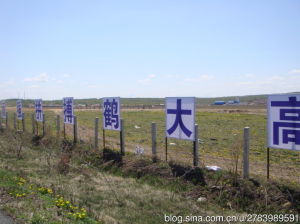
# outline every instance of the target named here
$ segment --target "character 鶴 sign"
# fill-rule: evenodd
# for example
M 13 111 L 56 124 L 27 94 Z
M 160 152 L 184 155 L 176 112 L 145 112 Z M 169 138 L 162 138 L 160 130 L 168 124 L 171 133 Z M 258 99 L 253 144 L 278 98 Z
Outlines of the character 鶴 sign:
M 66 97 L 64 98 L 63 99 L 64 118 L 64 123 L 67 124 L 74 124 L 74 116 L 73 101 L 73 97 Z
M 168 97 L 164 100 L 166 101 L 166 106 L 165 110 L 166 116 L 166 137 L 171 138 L 183 139 L 188 140 L 194 141 L 195 113 L 195 97 Z
M 270 95 L 268 98 L 268 147 L 273 148 L 285 149 L 296 150 L 300 150 L 300 94 L 296 94 L 294 95 Z
M 107 98 L 102 98 L 102 102 L 103 118 L 103 129 L 110 130 L 114 130 L 119 131 L 121 130 L 121 126 L 120 107 L 120 97 L 111 97 Z

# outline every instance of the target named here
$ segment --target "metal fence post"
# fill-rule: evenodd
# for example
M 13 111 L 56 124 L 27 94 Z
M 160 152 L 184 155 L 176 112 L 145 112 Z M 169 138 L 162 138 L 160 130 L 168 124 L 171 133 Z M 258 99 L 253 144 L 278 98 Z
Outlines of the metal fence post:
M 6 119 L 5 117 L 6 121 L 5 119 L 6 128 L 8 129 L 9 128 L 8 123 L 8 112 L 6 112 Z
M 25 114 L 23 111 L 22 118 L 22 131 L 25 132 L 26 132 L 25 121 Z
M 41 115 L 43 116 L 42 126 L 43 132 L 43 137 L 44 137 L 46 133 L 46 129 L 45 125 L 46 121 L 45 118 L 45 114 Z
M 249 127 L 245 127 L 244 130 L 244 139 L 243 156 L 243 178 L 245 179 L 249 178 L 249 129 L 250 129 Z
M 57 138 L 61 137 L 60 136 L 60 115 L 57 115 L 56 120 L 56 129 L 57 133 L 55 134 L 57 134 Z
M 198 124 L 195 124 L 194 130 L 195 130 L 194 134 L 195 134 L 193 145 L 193 155 L 194 159 L 193 160 L 193 164 L 194 166 L 198 166 L 199 164 L 199 150 L 198 135 Z
M 269 181 L 270 173 L 270 149 L 271 148 L 267 147 L 267 178 Z
M 14 112 L 13 118 L 14 126 L 15 131 L 17 129 L 17 125 L 16 112 Z
M 32 134 L 35 134 L 35 116 L 34 115 L 36 114 L 32 113 L 31 119 L 32 123 Z
M 78 117 L 74 116 L 74 124 L 73 129 L 74 127 L 74 143 L 77 143 L 78 136 L 77 135 L 77 118 Z
M 168 158 L 168 139 L 169 138 L 165 137 L 165 159 L 167 162 Z
M 99 130 L 98 125 L 99 127 L 98 123 L 99 125 L 99 119 L 97 116 L 95 119 L 95 147 L 97 150 L 98 146 L 98 138 Z
M 124 139 L 124 121 L 125 120 L 121 119 L 121 124 L 120 139 L 120 145 L 121 155 L 125 155 Z
M 156 162 L 157 161 L 156 146 L 157 148 L 156 133 L 156 123 L 152 122 L 151 126 L 152 140 L 152 158 L 153 162 Z

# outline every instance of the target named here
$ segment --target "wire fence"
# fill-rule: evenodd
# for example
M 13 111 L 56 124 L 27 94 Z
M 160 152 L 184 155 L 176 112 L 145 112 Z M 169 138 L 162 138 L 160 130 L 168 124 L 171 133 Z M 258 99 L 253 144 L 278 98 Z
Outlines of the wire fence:
M 238 166 L 238 173 L 242 172 L 243 129 L 246 125 L 250 127 L 250 151 L 249 155 L 250 171 L 250 175 L 257 175 L 265 177 L 267 172 L 266 165 L 266 115 L 244 114 L 229 114 L 202 112 L 196 114 L 196 121 L 199 125 L 199 156 L 200 166 L 217 166 L 222 169 L 233 170 Z M 164 114 L 162 111 L 140 110 L 135 111 L 125 111 L 121 114 L 124 121 L 125 151 L 137 154 L 137 156 L 152 156 L 152 149 L 151 122 L 156 123 L 157 129 L 157 158 L 161 160 L 166 160 L 165 149 L 165 127 Z M 270 166 L 270 175 L 271 179 L 277 179 L 288 180 L 296 183 L 300 183 L 300 157 L 298 151 L 271 149 Z M 98 137 L 99 149 L 103 148 L 102 115 L 100 110 L 80 110 L 75 112 L 78 123 L 78 142 L 87 143 L 93 146 L 95 141 L 95 118 L 99 116 L 99 133 Z M 174 139 L 168 139 L 168 161 L 172 161 L 189 165 L 193 165 L 193 142 Z M 57 128 L 57 115 L 63 118 L 62 110 L 45 110 L 45 129 L 46 135 L 56 136 Z M 113 149 L 120 149 L 120 133 L 116 131 L 105 131 L 106 146 Z M 32 117 L 33 109 L 25 109 L 25 131 L 33 134 Z M 65 125 L 66 138 L 72 140 L 73 138 L 73 125 Z M 12 130 L 14 127 L 14 111 L 8 111 L 8 125 Z M 35 127 L 42 135 L 42 123 L 35 123 Z M 63 138 L 63 120 L 60 118 L 60 137 Z M 22 129 L 22 122 L 17 119 L 17 129 Z M 2 121 L 3 125 L 6 123 Z

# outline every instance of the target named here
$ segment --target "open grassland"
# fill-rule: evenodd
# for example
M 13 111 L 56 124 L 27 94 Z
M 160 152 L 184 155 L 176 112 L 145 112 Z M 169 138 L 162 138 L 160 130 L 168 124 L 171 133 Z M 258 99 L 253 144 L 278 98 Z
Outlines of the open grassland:
M 122 98 L 121 101 L 123 105 L 133 106 L 140 105 L 150 106 L 153 105 L 164 104 L 166 99 L 162 98 Z M 209 105 L 213 103 L 215 101 L 226 101 L 235 100 L 237 96 L 228 96 L 230 97 L 226 97 L 204 98 L 196 98 L 197 100 L 197 105 Z M 251 95 L 249 96 L 239 96 L 240 101 L 244 103 L 266 102 L 267 96 L 268 95 Z M 74 99 L 74 102 L 77 106 L 77 104 L 86 105 L 94 105 L 99 104 L 101 103 L 101 99 L 93 98 L 89 98 L 87 99 Z M 54 105 L 52 104 L 58 105 L 62 104 L 62 100 L 53 100 L 49 101 L 45 100 L 42 102 L 47 105 Z M 6 102 L 8 106 L 15 106 L 16 104 L 17 99 L 7 99 Z M 32 105 L 34 104 L 34 100 L 30 99 L 25 99 L 27 100 L 22 100 L 24 106 L 25 105 L 26 106 L 31 104 Z
M 266 116 L 261 109 L 257 109 L 257 114 L 253 108 L 241 110 L 225 109 L 214 108 L 211 110 L 199 110 L 196 116 L 196 121 L 199 125 L 201 142 L 200 147 L 200 161 L 201 165 L 217 165 L 226 170 L 234 170 L 237 163 L 239 172 L 241 172 L 242 159 L 241 155 L 242 149 L 243 128 L 247 126 L 250 127 L 250 171 L 252 175 L 257 175 L 266 176 Z M 165 141 L 164 137 L 165 123 L 165 118 L 164 111 L 160 110 L 126 110 L 122 112 L 122 117 L 125 122 L 125 141 L 126 151 L 133 152 L 137 146 L 144 148 L 145 155 L 151 155 L 151 122 L 157 123 L 157 139 L 158 155 L 160 159 L 165 160 Z M 271 153 L 270 162 L 271 162 L 270 175 L 272 179 L 277 179 L 288 180 L 293 184 L 300 184 L 300 163 L 299 152 L 285 150 L 271 149 Z M 102 113 L 98 110 L 76 110 L 75 114 L 78 119 L 78 131 L 79 139 L 92 145 L 94 137 L 94 123 L 95 117 L 99 117 L 99 143 L 101 148 L 103 139 L 101 130 L 102 124 Z M 192 165 L 192 142 L 169 139 L 168 152 L 168 159 L 185 164 Z M 60 114 L 62 118 L 61 110 L 56 109 L 54 110 L 46 110 L 47 131 L 55 136 L 56 120 L 56 115 Z M 119 148 L 119 132 L 106 131 L 106 146 L 113 148 Z M 26 115 L 26 128 L 31 133 L 31 116 L 32 110 L 25 110 Z M 72 137 L 72 127 L 66 125 L 67 134 L 70 140 Z M 10 110 L 9 115 L 9 123 L 12 128 L 12 113 Z M 63 126 L 61 121 L 61 131 Z

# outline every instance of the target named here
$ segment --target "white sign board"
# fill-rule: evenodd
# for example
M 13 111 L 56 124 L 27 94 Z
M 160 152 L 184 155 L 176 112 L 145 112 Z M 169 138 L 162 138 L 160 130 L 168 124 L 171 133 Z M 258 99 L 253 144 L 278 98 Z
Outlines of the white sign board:
M 120 106 L 120 97 L 111 97 L 107 98 L 102 98 L 102 102 L 103 120 L 103 129 L 110 130 L 115 130 L 120 131 L 121 129 L 121 125 Z
M 23 120 L 22 104 L 22 101 L 21 100 L 17 100 L 17 112 L 16 110 L 17 114 L 17 119 L 19 120 Z
M 63 98 L 63 102 L 64 116 L 64 123 L 67 124 L 74 124 L 74 116 L 73 101 L 73 97 L 65 97 L 67 98 Z
M 1 105 L 1 117 L 5 119 L 6 117 L 6 103 L 3 101 Z
M 268 98 L 268 147 L 281 149 L 300 150 L 300 94 L 289 94 L 287 95 L 270 95 Z
M 166 118 L 166 137 L 171 138 L 183 139 L 188 140 L 194 141 L 195 121 L 195 97 L 168 97 L 164 100 L 166 100 L 166 106 L 165 110 Z
M 41 122 L 43 122 L 43 110 L 42 103 L 42 99 L 38 99 L 36 100 L 35 101 L 35 115 L 36 121 Z

